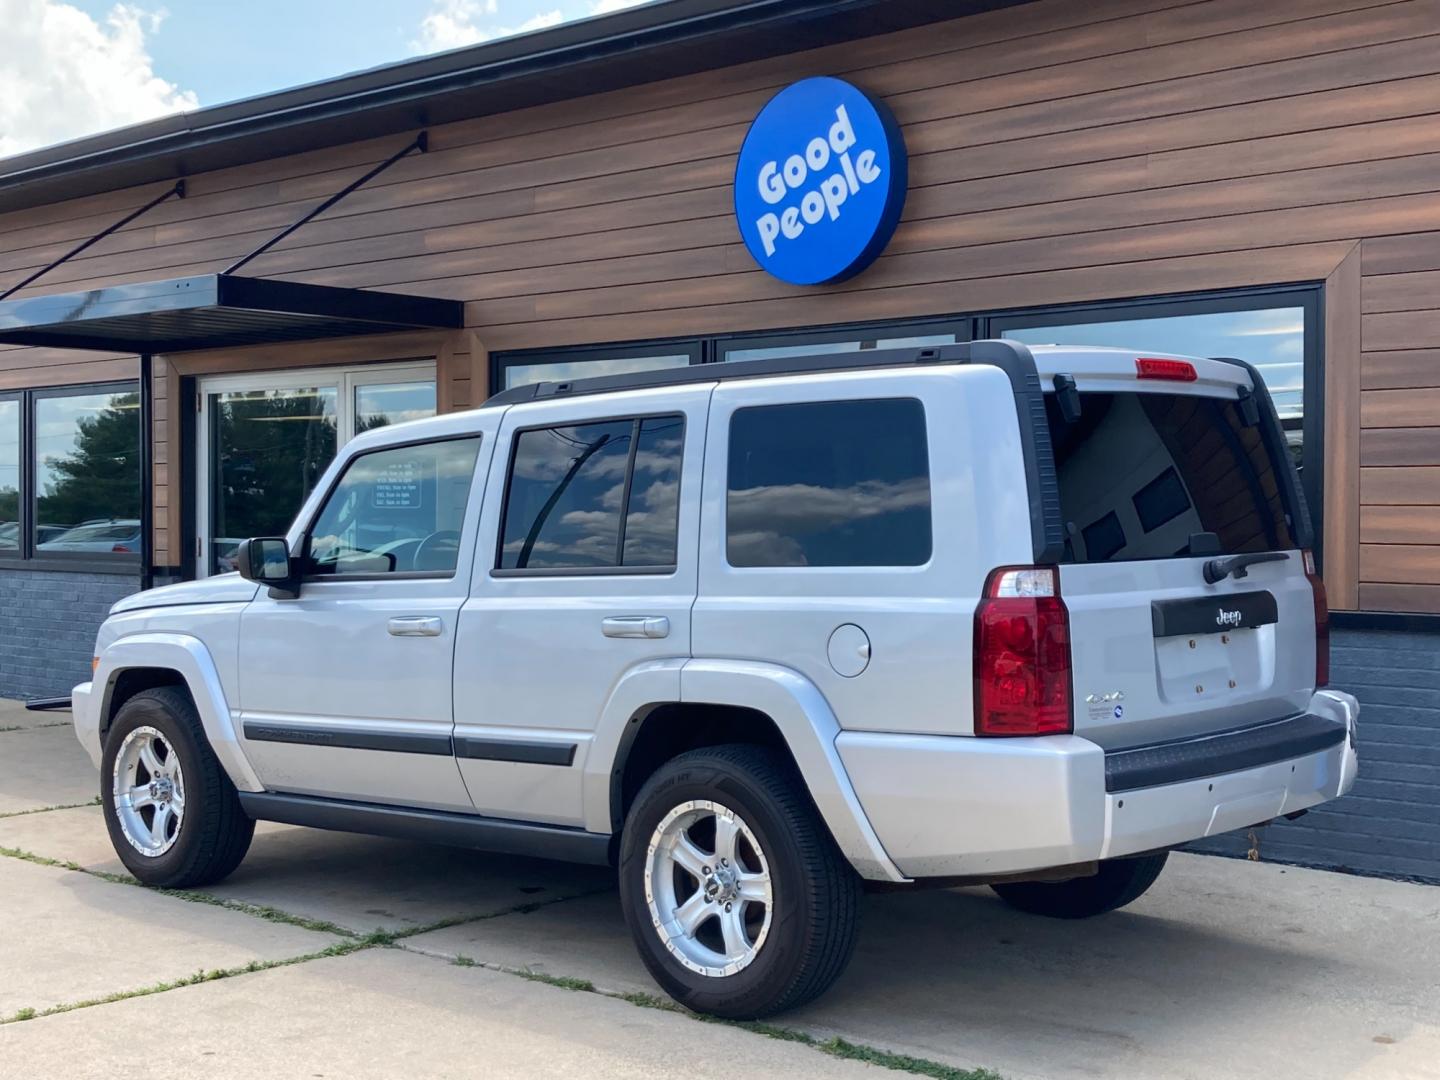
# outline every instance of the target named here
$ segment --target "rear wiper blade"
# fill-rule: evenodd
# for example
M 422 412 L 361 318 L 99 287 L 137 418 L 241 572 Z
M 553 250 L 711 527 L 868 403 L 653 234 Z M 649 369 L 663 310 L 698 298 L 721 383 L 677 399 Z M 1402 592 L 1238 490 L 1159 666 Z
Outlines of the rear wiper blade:
M 1283 552 L 1256 553 L 1242 554 L 1208 560 L 1203 567 L 1204 580 L 1210 584 L 1218 583 L 1233 574 L 1237 579 L 1248 577 L 1248 567 L 1258 564 L 1288 560 L 1289 556 Z

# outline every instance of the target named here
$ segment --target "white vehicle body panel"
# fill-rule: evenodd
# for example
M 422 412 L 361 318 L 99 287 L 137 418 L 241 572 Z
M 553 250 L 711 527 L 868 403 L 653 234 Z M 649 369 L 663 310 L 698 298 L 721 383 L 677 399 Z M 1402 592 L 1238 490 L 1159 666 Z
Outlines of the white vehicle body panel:
M 919 732 L 970 731 L 973 711 L 968 659 L 972 652 L 973 609 L 989 567 L 1031 561 L 1031 534 L 1018 427 L 1010 384 L 1003 371 L 986 366 L 848 373 L 827 378 L 820 387 L 812 377 L 801 377 L 723 384 L 715 391 L 706 461 L 706 499 L 702 514 L 700 592 L 694 615 L 695 656 L 772 662 L 795 670 L 821 690 L 843 728 Z M 736 567 L 729 565 L 726 552 L 726 492 L 731 418 L 737 410 L 754 406 L 877 398 L 919 398 L 926 408 L 932 511 L 933 554 L 925 565 L 898 567 Z M 826 646 L 838 626 L 858 625 L 870 641 L 870 661 L 859 677 L 847 677 L 833 667 Z
M 460 617 L 454 683 L 457 740 L 492 740 L 501 755 L 507 743 L 537 740 L 577 748 L 570 766 L 460 756 L 460 768 L 479 812 L 567 826 L 585 823 L 584 778 L 590 745 L 607 705 L 627 671 L 690 655 L 690 613 L 696 594 L 696 532 L 707 409 L 712 385 L 702 384 L 664 391 L 642 391 L 624 395 L 622 404 L 608 398 L 551 401 L 512 406 L 506 411 L 480 529 L 474 584 Z M 685 418 L 676 567 L 671 573 L 493 572 L 511 448 L 518 432 L 530 428 L 681 412 Z M 604 619 L 666 619 L 669 631 L 660 637 L 611 637 L 602 632 Z
M 462 427 L 452 419 L 449 434 L 481 437 L 455 574 L 449 577 L 346 580 L 340 576 L 306 581 L 298 597 L 275 598 L 262 589 L 241 617 L 239 652 L 241 739 L 261 781 L 271 791 L 345 798 L 362 793 L 367 801 L 438 809 L 469 810 L 472 804 L 449 747 L 455 721 L 449 691 L 460 610 L 467 595 L 475 544 L 462 541 L 474 536 L 500 415 L 476 411 Z M 327 492 L 349 461 L 370 450 L 406 441 L 402 424 L 386 440 L 357 439 L 316 488 Z M 389 626 L 396 619 L 438 619 L 438 636 L 395 636 Z M 373 742 L 372 746 L 333 745 L 346 742 Z M 402 749 L 385 749 L 391 736 Z

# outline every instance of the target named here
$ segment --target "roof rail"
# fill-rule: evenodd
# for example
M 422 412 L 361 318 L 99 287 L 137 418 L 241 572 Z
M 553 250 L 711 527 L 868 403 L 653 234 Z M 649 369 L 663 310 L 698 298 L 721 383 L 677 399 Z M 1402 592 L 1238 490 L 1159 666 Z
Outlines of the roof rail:
M 877 350 L 699 364 L 685 367 L 531 384 L 505 390 L 487 399 L 480 407 L 506 406 L 530 401 L 698 383 L 778 376 L 944 364 L 988 363 L 1004 365 L 1022 357 L 1034 367 L 1027 347 L 1017 342 L 998 339 L 975 341 L 936 347 Z

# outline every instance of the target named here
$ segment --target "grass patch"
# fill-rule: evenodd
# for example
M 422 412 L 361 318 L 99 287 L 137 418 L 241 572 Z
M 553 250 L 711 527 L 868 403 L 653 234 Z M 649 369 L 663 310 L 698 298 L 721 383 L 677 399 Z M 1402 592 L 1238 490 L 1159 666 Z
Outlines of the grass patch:
M 557 976 L 528 969 L 515 969 L 509 972 L 524 979 L 576 992 L 595 993 L 597 989 L 591 981 L 580 978 L 565 976 Z
M 1004 1080 L 999 1073 L 985 1068 L 961 1069 L 930 1060 L 895 1053 L 864 1045 L 851 1043 L 839 1036 L 822 1042 L 811 1042 L 821 1051 L 836 1057 L 854 1060 L 897 1071 L 903 1071 L 940 1080 Z
M 75 871 L 84 872 L 83 868 L 75 863 L 42 856 L 22 849 L 0 846 L 0 855 L 28 862 L 39 865 Z
M 193 903 L 211 905 L 253 916 L 267 921 L 348 938 L 358 937 L 356 932 L 333 922 L 296 915 L 271 906 L 218 897 L 204 892 L 158 888 L 151 890 L 160 894 Z M 117 875 L 104 875 L 108 878 L 118 877 L 125 883 L 139 885 L 137 881 Z

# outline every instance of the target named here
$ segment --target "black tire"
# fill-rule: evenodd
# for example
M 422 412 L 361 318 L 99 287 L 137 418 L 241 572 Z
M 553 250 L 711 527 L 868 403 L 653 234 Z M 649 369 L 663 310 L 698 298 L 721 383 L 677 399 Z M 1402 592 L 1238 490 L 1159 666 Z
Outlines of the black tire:
M 253 837 L 254 821 L 244 813 L 235 788 L 208 744 L 199 715 L 187 691 L 174 687 L 160 687 L 139 692 L 122 705 L 107 735 L 101 768 L 101 801 L 112 844 L 127 869 L 143 884 L 166 888 L 190 888 L 219 882 L 240 864 Z M 157 730 L 177 755 L 184 780 L 185 806 L 171 847 L 161 855 L 149 856 L 130 844 L 120 821 L 112 791 L 116 757 L 128 734 L 145 725 Z
M 1150 888 L 1166 864 L 1168 851 L 1155 854 L 1101 861 L 1097 875 L 1063 882 L 1036 882 L 992 885 L 993 891 L 1008 904 L 1027 913 L 1062 919 L 1082 919 L 1119 909 L 1136 900 Z
M 852 955 L 857 933 L 861 889 L 858 875 L 839 852 L 794 769 L 780 754 L 754 745 L 727 745 L 687 752 L 665 764 L 647 781 L 630 808 L 622 838 L 619 873 L 623 910 L 642 959 L 654 978 L 674 1000 L 695 1011 L 732 1019 L 755 1019 L 797 1007 L 820 995 L 840 977 Z M 659 824 L 675 808 L 690 800 L 709 800 L 724 805 L 741 817 L 753 832 L 769 866 L 773 902 L 769 929 L 749 965 L 732 974 L 712 977 L 690 969 L 669 953 L 649 914 L 645 876 L 650 841 Z

